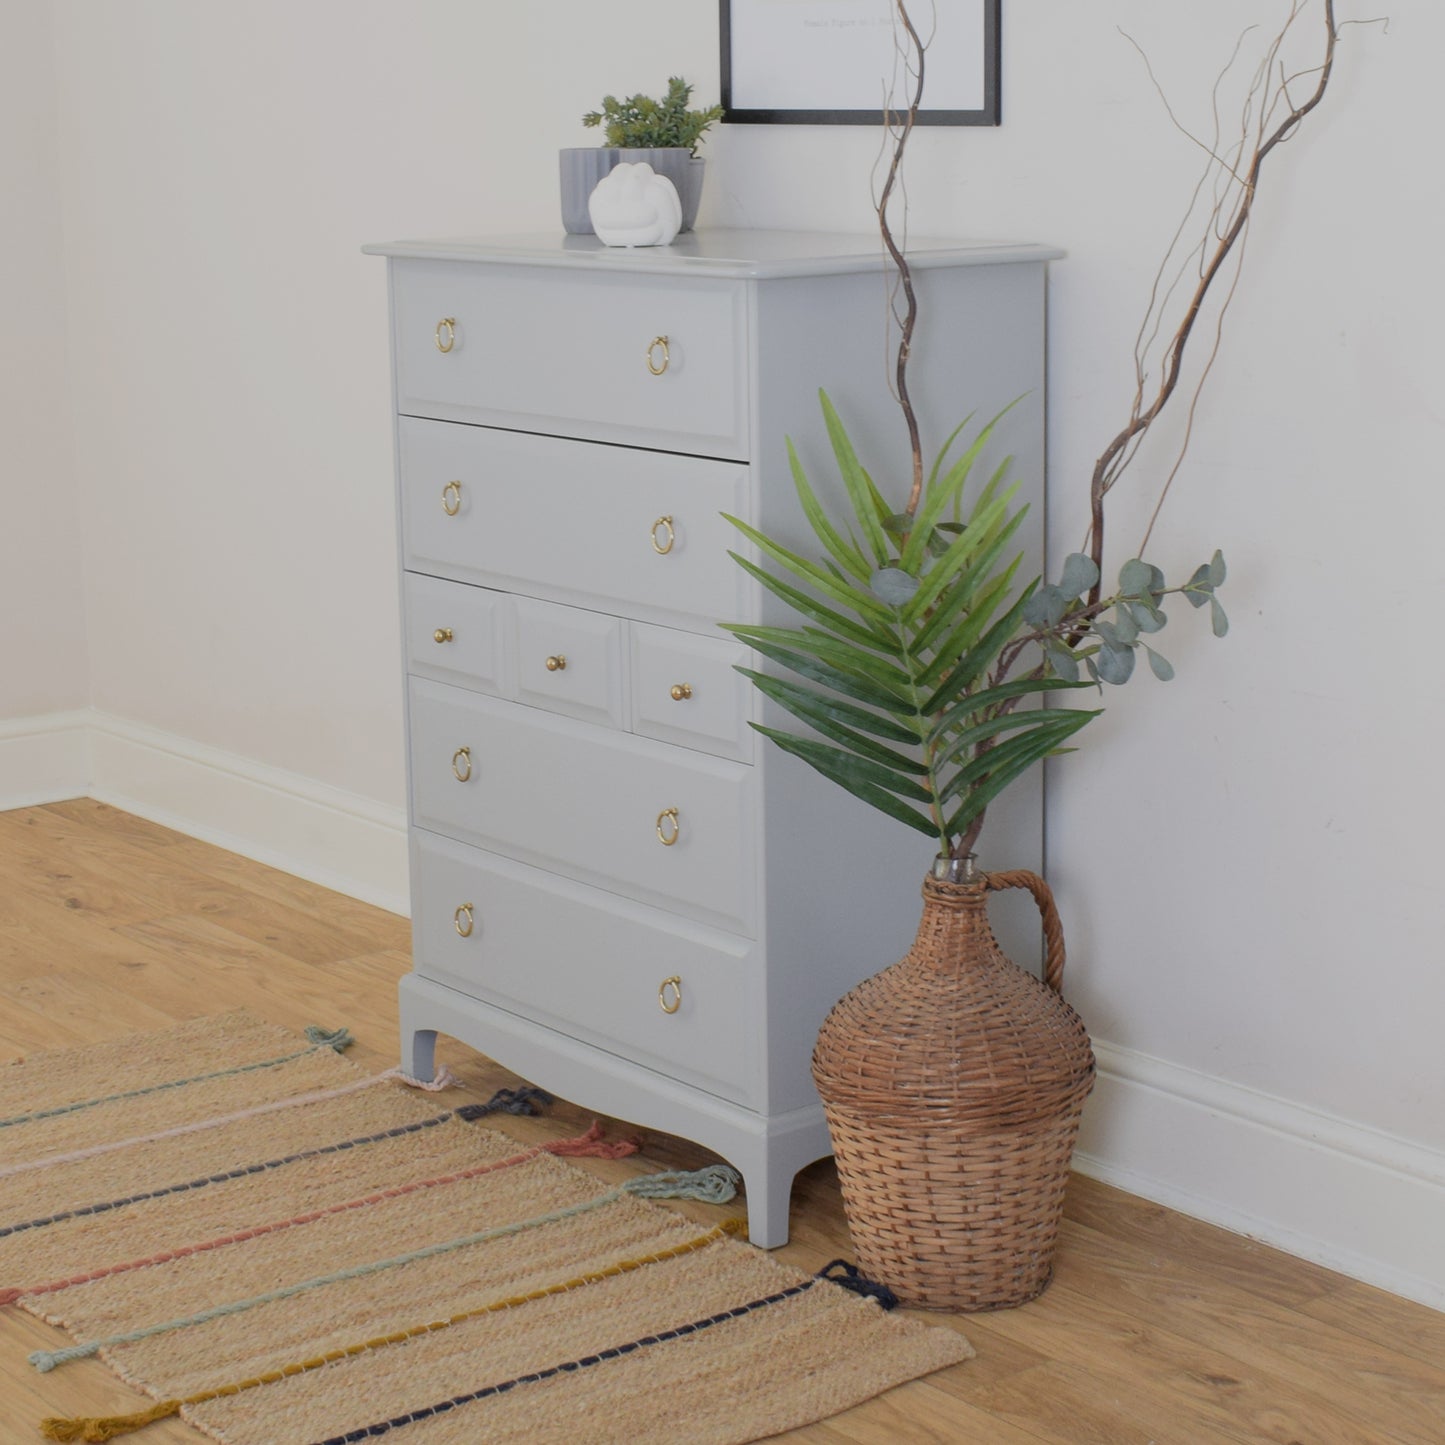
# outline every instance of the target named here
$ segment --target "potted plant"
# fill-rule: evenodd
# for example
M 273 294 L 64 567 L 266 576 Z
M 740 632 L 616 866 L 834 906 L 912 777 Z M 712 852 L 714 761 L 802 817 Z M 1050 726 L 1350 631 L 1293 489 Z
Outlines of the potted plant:
M 612 95 L 604 97 L 601 107 L 582 116 L 583 125 L 604 128 L 605 141 L 601 147 L 563 148 L 560 155 L 563 224 L 568 233 L 592 234 L 587 202 L 595 185 L 618 163 L 646 163 L 675 184 L 682 207 L 682 232 L 693 229 L 702 191 L 705 161 L 695 153 L 706 132 L 724 113 L 720 105 L 700 110 L 688 108 L 693 87 L 680 77 L 672 77 L 661 100 L 637 94 L 620 101 Z
M 907 257 L 896 242 L 887 211 L 922 93 L 923 49 L 904 0 L 894 0 L 915 86 L 907 111 L 884 110 L 894 149 L 876 209 L 904 302 L 893 386 L 910 435 L 911 482 L 900 507 L 873 482 L 828 396 L 821 398 L 838 484 L 825 501 L 789 445 L 793 485 L 819 551 L 811 557 L 732 518 L 761 559 L 732 555 L 750 575 L 798 616 L 798 627 L 723 624 L 760 656 L 764 667 L 741 669 L 769 700 L 808 731 L 753 724 L 772 741 L 860 799 L 931 839 L 937 859 L 924 880 L 924 915 L 910 955 L 866 980 L 836 1005 L 820 1032 L 812 1068 L 827 1114 L 859 1267 L 913 1305 L 967 1310 L 1022 1303 L 1048 1284 L 1073 1143 L 1095 1065 L 1084 1025 L 1061 998 L 1062 933 L 1047 885 L 1032 873 L 980 873 L 973 854 L 991 802 L 1025 771 L 1063 750 L 1099 709 L 1034 705 L 1048 695 L 1128 682 L 1142 653 L 1158 680 L 1174 676 L 1156 645 L 1171 594 L 1209 611 L 1216 636 L 1229 624 L 1215 593 L 1226 577 L 1220 552 L 1175 585 L 1139 556 L 1126 561 L 1109 587 L 1103 577 L 1104 499 L 1180 383 L 1180 362 L 1209 289 L 1246 228 L 1264 159 L 1320 101 L 1330 78 L 1336 37 L 1332 0 L 1324 0 L 1324 60 L 1293 75 L 1273 60 L 1257 76 L 1246 113 L 1272 119 L 1245 134 L 1236 153 L 1210 155 L 1225 183 L 1200 187 L 1211 200 L 1202 242 L 1187 257 L 1179 324 L 1160 325 L 1177 283 L 1158 285 L 1141 337 L 1164 343 L 1155 379 L 1141 351 L 1130 419 L 1098 460 L 1090 482 L 1091 526 L 1086 549 L 1066 556 L 1054 582 L 1025 575 L 1009 544 L 1022 516 L 1003 466 L 985 475 L 980 464 L 1003 417 L 987 422 L 953 461 L 958 428 L 927 475 L 906 376 L 917 308 Z M 989 891 L 1025 886 L 1042 910 L 1047 960 L 1042 984 L 1003 957 L 986 922 Z

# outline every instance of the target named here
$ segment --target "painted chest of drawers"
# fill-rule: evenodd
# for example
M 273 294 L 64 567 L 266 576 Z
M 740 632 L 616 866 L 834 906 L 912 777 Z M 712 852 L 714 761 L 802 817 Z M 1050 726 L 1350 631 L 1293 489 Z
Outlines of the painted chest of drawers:
M 746 550 L 724 513 L 805 545 L 785 448 L 790 437 L 820 490 L 832 472 L 816 394 L 828 390 L 881 486 L 906 477 L 906 433 L 887 384 L 888 279 L 875 238 L 703 230 L 661 250 L 611 251 L 587 237 L 396 243 L 366 248 L 389 258 L 408 733 L 414 964 L 400 989 L 403 1064 L 430 1078 L 436 1033 L 447 1033 L 577 1104 L 702 1142 L 742 1170 L 754 1242 L 784 1243 L 793 1175 L 830 1148 L 808 1067 L 815 1033 L 829 1007 L 849 987 L 906 951 L 916 924 L 928 841 L 864 807 L 754 734 L 749 720 L 779 721 L 734 667 L 752 658 L 716 626 L 722 620 L 790 621 L 727 554 Z M 913 244 L 923 314 L 910 377 L 927 444 L 935 449 L 969 410 L 986 417 L 1018 398 L 1005 428 L 1017 475 L 1039 489 L 1043 446 L 1043 314 L 1046 250 L 1035 246 Z M 990 825 L 998 866 L 1040 866 L 1040 793 L 1023 786 Z M 1022 545 L 1041 550 L 1041 519 L 1032 518 Z

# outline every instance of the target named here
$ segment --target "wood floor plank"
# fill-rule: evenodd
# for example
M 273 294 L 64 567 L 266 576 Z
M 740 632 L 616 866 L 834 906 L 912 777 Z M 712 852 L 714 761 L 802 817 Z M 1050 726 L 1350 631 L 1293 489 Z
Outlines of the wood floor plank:
M 1341 1279 L 1337 1274 L 1218 1227 L 1185 1216 L 1102 1183 L 1076 1174 L 1071 1179 L 1066 1202 L 1065 1216 L 1100 1233 L 1135 1243 L 1147 1243 L 1187 1257 L 1219 1281 L 1235 1284 L 1285 1305 L 1300 1305 L 1337 1287 Z
M 1072 1180 L 1055 1284 L 1038 1300 L 1019 1309 L 969 1317 L 920 1316 L 940 1327 L 962 1329 L 978 1357 L 786 1437 L 803 1445 L 1089 1445 L 1154 1440 L 1160 1445 L 1441 1445 L 1445 1440 L 1445 1317 L 1091 1181 Z M 407 920 L 83 798 L 0 816 L 0 1061 L 244 1006 L 288 1027 L 346 1024 L 357 1037 L 352 1057 L 365 1068 L 389 1068 L 397 1054 L 396 982 L 410 964 Z M 41 1379 L 24 1362 L 29 1350 L 60 1345 L 64 1337 L 13 1309 L 0 1309 L 0 1445 L 35 1440 L 34 1423 L 44 1413 L 109 1413 L 137 1408 L 141 1400 L 95 1361 Z M 802 1170 L 794 1190 L 792 1240 L 779 1257 L 808 1272 L 853 1253 L 830 1160 Z M 643 1151 L 629 1160 L 587 1162 L 609 1181 L 658 1168 L 693 1168 L 715 1157 L 690 1142 L 605 1119 L 610 1136 L 636 1135 Z M 541 1118 L 497 1117 L 495 1126 L 526 1144 L 580 1133 L 593 1118 L 584 1101 L 558 1100 Z M 468 1100 L 525 1082 L 452 1039 L 441 1038 L 437 1056 L 456 1071 Z M 147 1428 L 147 1445 L 181 1445 L 204 1438 L 177 1420 Z M 682 1212 L 715 1223 L 716 1207 L 683 1202 Z

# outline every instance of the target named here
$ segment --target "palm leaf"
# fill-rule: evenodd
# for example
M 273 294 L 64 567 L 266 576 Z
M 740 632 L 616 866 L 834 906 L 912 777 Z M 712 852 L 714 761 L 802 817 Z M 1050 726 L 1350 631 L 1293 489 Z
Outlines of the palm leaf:
M 731 630 L 757 647 L 759 641 L 805 653 L 852 675 L 870 680 L 883 688 L 894 690 L 901 699 L 914 696 L 913 680 L 908 674 L 883 657 L 818 629 L 789 629 L 758 625 L 741 625 Z
M 978 594 L 962 619 L 955 624 L 955 619 L 965 600 L 961 591 L 957 598 L 946 594 L 925 627 L 913 640 L 910 650 L 916 655 L 935 654 L 919 680 L 922 686 L 934 687 L 952 662 L 963 655 L 974 643 L 994 618 L 1013 581 L 1014 576 L 1022 560 L 1020 555 Z M 951 625 L 954 629 L 939 641 L 939 634 Z
M 917 776 L 926 775 L 928 768 L 920 759 L 908 757 L 838 722 L 835 707 L 827 696 L 795 686 L 788 681 L 751 673 L 760 691 L 774 699 L 783 708 L 818 732 L 860 757 L 901 774 Z M 919 740 L 916 735 L 905 739 L 917 748 Z
M 989 628 L 982 639 L 961 658 L 952 671 L 936 690 L 922 705 L 922 711 L 931 715 L 940 712 L 977 681 L 979 676 L 993 659 L 997 657 L 1017 629 L 1025 606 L 1037 587 L 1037 579 L 1033 579 L 1024 589 L 1007 612 Z
M 862 615 L 887 623 L 893 620 L 892 610 L 869 593 L 849 585 L 834 573 L 809 561 L 772 540 L 740 519 L 724 513 L 723 518 L 733 525 L 765 554 L 785 568 L 811 584 L 819 591 Z
M 968 827 L 1008 785 L 1037 762 L 1059 750 L 1058 744 L 1066 737 L 1081 728 L 1099 712 L 1081 712 L 1071 714 L 1077 721 L 1076 725 L 1061 735 L 1051 732 L 1010 741 L 1029 744 L 1021 748 L 1001 767 L 997 767 L 975 786 L 969 789 L 962 804 L 946 822 L 947 833 L 955 836 Z
M 920 730 L 897 721 L 895 716 L 885 715 L 806 688 L 789 679 L 759 672 L 743 666 L 735 666 L 735 670 L 751 680 L 759 689 L 777 700 L 796 714 L 797 710 L 784 701 L 782 694 L 812 699 L 812 705 L 823 710 L 835 722 L 854 729 L 861 729 L 878 737 L 915 746 L 921 745 L 922 737 Z
M 863 531 L 865 541 L 873 551 L 877 565 L 883 565 L 889 558 L 890 550 L 879 511 L 881 496 L 860 464 L 846 430 L 826 392 L 819 392 L 827 429 L 837 462 L 856 517 Z
M 775 644 L 747 638 L 748 629 L 738 624 L 724 624 L 726 629 L 748 640 L 757 652 L 802 677 L 834 690 L 842 695 L 900 717 L 916 717 L 918 710 L 915 699 L 896 694 L 805 654 Z
M 991 436 L 991 424 L 982 430 L 968 449 L 950 468 L 941 482 L 928 488 L 907 545 L 902 554 L 901 564 L 906 571 L 915 572 L 922 563 L 928 539 L 949 502 L 959 495 L 966 483 L 974 463 Z
M 817 622 L 830 631 L 864 645 L 868 645 L 884 651 L 891 650 L 896 644 L 895 637 L 872 629 L 824 606 L 820 602 L 757 566 L 737 553 L 729 552 L 729 556 L 762 585 L 800 614 Z
M 936 744 L 952 729 L 968 724 L 969 719 L 1023 696 L 1094 686 L 1089 680 L 1070 682 L 1052 678 L 1029 678 L 1006 683 L 968 695 L 936 718 L 928 740 Z
M 762 724 L 753 723 L 754 729 L 780 743 L 786 738 L 788 750 L 818 766 L 825 762 L 848 787 L 855 781 L 883 789 L 902 798 L 929 804 L 935 801 L 932 791 L 897 774 L 895 770 L 873 762 L 832 744 L 770 728 Z
M 967 749 L 988 738 L 1010 730 L 1057 729 L 1063 738 L 1077 730 L 1077 725 L 1058 722 L 1059 718 L 1073 718 L 1077 710 L 1056 709 L 1016 711 L 997 715 L 967 727 L 949 738 L 946 749 L 934 756 L 934 767 L 937 772 L 958 766 L 959 771 L 950 778 L 944 797 L 956 796 L 960 789 L 952 785 L 959 782 L 968 767 L 992 757 L 1003 749 L 1001 744 L 982 753 L 969 764 L 961 764 L 959 760 Z M 989 768 L 983 766 L 975 776 L 989 773 Z
M 874 570 L 851 539 L 846 540 L 832 525 L 809 483 L 791 438 L 787 442 L 788 457 L 798 497 L 808 522 L 826 549 L 847 572 L 865 583 Z

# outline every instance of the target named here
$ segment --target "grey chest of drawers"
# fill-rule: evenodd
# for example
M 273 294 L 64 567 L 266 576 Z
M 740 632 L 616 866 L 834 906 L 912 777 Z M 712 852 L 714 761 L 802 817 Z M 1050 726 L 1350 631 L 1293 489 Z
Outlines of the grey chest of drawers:
M 906 476 L 906 433 L 887 386 L 887 275 L 875 238 L 706 230 L 659 250 L 614 251 L 583 237 L 396 243 L 366 248 L 389 258 L 407 704 L 414 966 L 399 988 L 403 1064 L 431 1078 L 436 1033 L 450 1034 L 578 1104 L 702 1142 L 742 1170 L 754 1243 L 784 1243 L 793 1175 L 830 1149 L 808 1066 L 818 1024 L 843 991 L 905 952 L 916 924 L 927 841 L 865 808 L 752 733 L 749 719 L 776 721 L 733 666 L 749 658 L 716 624 L 723 620 L 786 620 L 726 554 L 741 543 L 725 512 L 801 545 L 805 539 L 785 456 L 790 436 L 820 488 L 831 472 L 816 392 L 831 394 L 885 485 Z M 1031 246 L 913 243 L 923 313 L 910 378 L 927 442 L 935 448 L 968 410 L 986 416 L 1020 397 L 1006 426 L 1017 475 L 1038 485 L 1042 463 L 1045 249 Z M 999 866 L 1040 866 L 1040 793 L 1023 786 L 990 823 L 991 856 Z M 1041 548 L 1037 516 L 1023 546 Z

